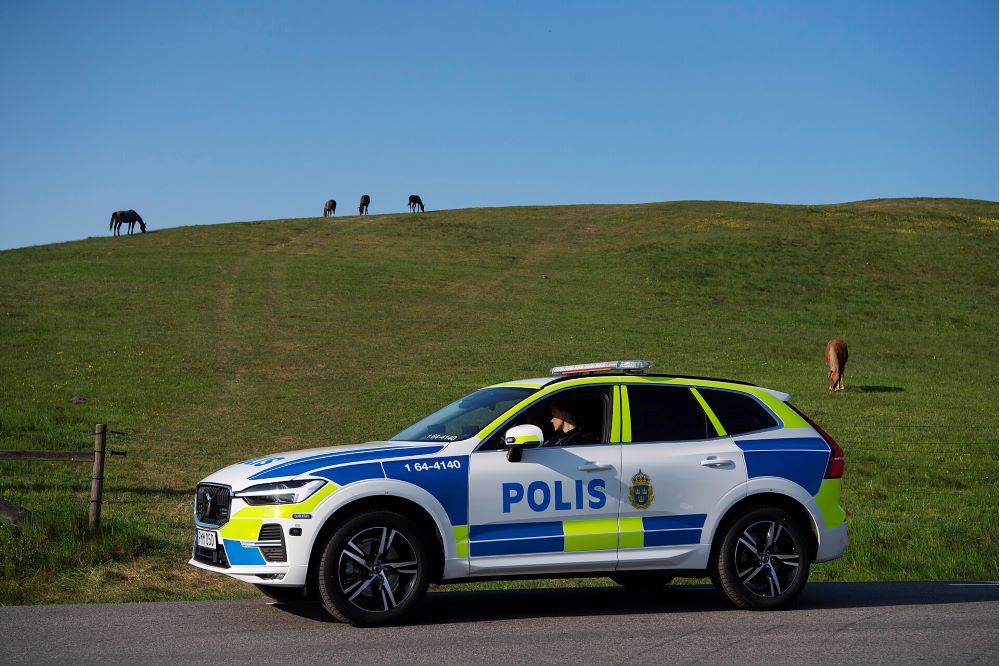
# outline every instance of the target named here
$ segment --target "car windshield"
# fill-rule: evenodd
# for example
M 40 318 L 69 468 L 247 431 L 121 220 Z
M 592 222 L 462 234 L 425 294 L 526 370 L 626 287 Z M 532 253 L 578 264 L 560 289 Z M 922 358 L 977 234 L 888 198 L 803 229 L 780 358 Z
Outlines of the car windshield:
M 472 437 L 499 416 L 526 397 L 534 393 L 535 389 L 516 387 L 497 387 L 482 389 L 460 399 L 426 417 L 392 437 L 390 441 L 439 441 L 450 442 Z

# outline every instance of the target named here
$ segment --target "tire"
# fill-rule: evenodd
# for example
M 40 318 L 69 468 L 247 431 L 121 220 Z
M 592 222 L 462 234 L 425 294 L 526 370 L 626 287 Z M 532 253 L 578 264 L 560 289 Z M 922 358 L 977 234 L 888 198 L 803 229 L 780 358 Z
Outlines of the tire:
M 811 543 L 803 526 L 787 512 L 776 507 L 757 506 L 748 508 L 727 522 L 725 535 L 717 550 L 713 552 L 710 568 L 711 578 L 718 590 L 735 606 L 750 610 L 766 610 L 784 606 L 796 598 L 804 587 L 809 573 Z
M 648 593 L 657 592 L 670 583 L 674 577 L 670 575 L 652 572 L 621 572 L 610 576 L 610 579 L 630 592 L 639 593 Z
M 282 587 L 271 585 L 259 584 L 255 584 L 256 588 L 265 595 L 276 602 L 281 603 L 304 603 L 315 602 L 316 599 L 307 595 L 304 589 L 299 587 Z
M 415 523 L 402 514 L 385 510 L 370 510 L 350 516 L 335 526 L 323 548 L 317 572 L 317 589 L 324 608 L 336 619 L 357 626 L 373 626 L 398 622 L 414 610 L 425 594 L 429 584 L 432 566 L 432 556 L 425 537 Z

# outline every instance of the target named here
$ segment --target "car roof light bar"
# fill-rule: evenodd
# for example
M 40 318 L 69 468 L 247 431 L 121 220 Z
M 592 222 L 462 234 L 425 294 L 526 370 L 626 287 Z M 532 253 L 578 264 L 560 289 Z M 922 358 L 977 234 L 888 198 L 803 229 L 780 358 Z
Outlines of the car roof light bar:
M 631 374 L 642 374 L 653 365 L 652 361 L 644 360 L 620 360 L 614 361 L 562 366 L 553 367 L 550 371 L 551 375 L 565 376 L 570 375 L 617 371 L 625 372 Z

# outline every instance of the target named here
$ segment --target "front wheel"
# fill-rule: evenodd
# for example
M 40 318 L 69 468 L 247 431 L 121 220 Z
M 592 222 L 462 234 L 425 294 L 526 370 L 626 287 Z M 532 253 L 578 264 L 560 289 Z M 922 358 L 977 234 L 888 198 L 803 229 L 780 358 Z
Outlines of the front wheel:
M 804 529 L 790 514 L 779 508 L 758 506 L 749 508 L 729 522 L 723 539 L 710 564 L 713 582 L 729 601 L 740 608 L 758 610 L 778 608 L 792 601 L 802 590 L 808 577 L 811 551 L 809 539 Z
M 335 527 L 323 550 L 317 573 L 319 596 L 326 610 L 337 619 L 358 626 L 373 626 L 399 621 L 413 610 L 426 593 L 431 575 L 431 555 L 423 534 L 409 518 L 391 511 L 371 510 L 348 518 Z

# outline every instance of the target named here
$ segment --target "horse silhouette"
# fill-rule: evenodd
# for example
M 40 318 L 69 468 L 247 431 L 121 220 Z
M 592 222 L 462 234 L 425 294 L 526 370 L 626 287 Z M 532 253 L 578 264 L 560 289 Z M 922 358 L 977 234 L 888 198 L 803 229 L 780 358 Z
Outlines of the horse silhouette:
M 359 209 L 359 215 L 368 215 L 368 209 L 371 199 L 368 194 L 361 195 L 358 211 Z
M 135 224 L 138 223 L 142 233 L 146 233 L 146 226 L 143 220 L 135 210 L 131 209 L 124 211 L 117 211 L 113 212 L 109 225 L 109 230 L 113 230 L 115 236 L 120 236 L 120 227 L 124 224 L 128 224 L 128 235 L 133 234 Z
M 324 217 L 328 216 L 335 215 L 337 201 L 332 199 L 325 202 L 323 213 Z
M 824 356 L 828 366 L 828 391 L 844 391 L 844 375 L 848 358 L 848 350 L 847 343 L 843 340 L 838 338 L 830 340 L 827 344 L 824 352 Z
M 408 199 L 408 205 L 411 212 L 416 212 L 417 207 L 419 207 L 421 212 L 424 212 L 424 205 L 419 195 L 411 194 Z

